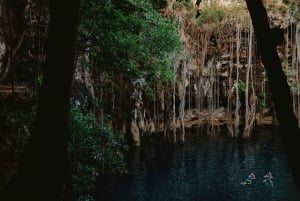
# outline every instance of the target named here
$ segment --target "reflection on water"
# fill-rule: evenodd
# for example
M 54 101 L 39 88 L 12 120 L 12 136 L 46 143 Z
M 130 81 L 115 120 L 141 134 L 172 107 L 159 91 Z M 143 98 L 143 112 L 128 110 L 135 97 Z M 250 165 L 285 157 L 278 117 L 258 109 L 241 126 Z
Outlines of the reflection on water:
M 273 129 L 255 131 L 255 136 L 246 142 L 240 140 L 229 138 L 222 134 L 208 136 L 204 134 L 199 134 L 191 132 L 187 134 L 186 143 L 182 146 L 164 142 L 160 137 L 150 137 L 144 140 L 142 147 L 131 150 L 128 154 L 128 164 L 129 174 L 123 178 L 119 178 L 115 180 L 109 179 L 110 183 L 99 179 L 97 187 L 97 201 L 103 200 L 120 201 L 296 201 L 300 200 L 289 169 L 283 149 L 277 132 Z M 274 183 L 273 187 L 262 182 L 264 175 L 270 170 L 274 177 Z M 251 185 L 241 185 L 241 183 L 251 172 L 255 172 L 256 178 Z

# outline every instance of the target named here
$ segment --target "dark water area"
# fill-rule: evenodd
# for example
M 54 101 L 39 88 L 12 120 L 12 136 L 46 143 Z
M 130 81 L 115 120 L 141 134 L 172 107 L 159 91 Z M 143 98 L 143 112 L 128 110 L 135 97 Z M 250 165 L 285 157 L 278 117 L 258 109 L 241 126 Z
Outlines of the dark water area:
M 223 134 L 206 135 L 193 131 L 186 133 L 186 141 L 184 145 L 170 143 L 163 140 L 161 136 L 148 137 L 142 140 L 142 147 L 131 149 L 128 154 L 127 159 L 128 175 L 118 178 L 113 178 L 99 179 L 97 183 L 97 201 L 103 200 L 112 201 L 299 201 L 300 197 L 295 186 L 280 139 L 277 129 L 258 129 L 250 140 L 246 141 L 231 138 Z M 273 185 L 263 183 L 263 176 L 270 170 L 274 176 Z M 242 185 L 241 182 L 244 181 L 251 172 L 255 172 L 256 178 L 250 185 Z

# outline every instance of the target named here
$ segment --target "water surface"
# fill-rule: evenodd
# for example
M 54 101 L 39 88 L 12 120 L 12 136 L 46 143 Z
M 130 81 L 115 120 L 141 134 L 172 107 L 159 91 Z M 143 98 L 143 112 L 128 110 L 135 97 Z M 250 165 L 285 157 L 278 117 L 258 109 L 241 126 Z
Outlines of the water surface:
M 293 182 L 293 180 L 278 133 L 275 129 L 260 129 L 255 132 L 255 136 L 246 142 L 237 139 L 233 139 L 223 134 L 208 135 L 190 131 L 186 137 L 186 142 L 183 146 L 178 144 L 174 145 L 164 141 L 160 136 L 144 138 L 141 148 L 136 148 L 129 151 L 127 161 L 129 173 L 127 176 L 115 180 L 109 179 L 109 182 L 98 181 L 97 190 L 97 201 L 103 200 L 120 201 L 299 201 L 300 197 Z M 274 177 L 274 186 L 263 184 L 263 176 L 270 170 Z M 241 183 L 251 172 L 255 172 L 256 178 L 251 185 L 241 185 Z

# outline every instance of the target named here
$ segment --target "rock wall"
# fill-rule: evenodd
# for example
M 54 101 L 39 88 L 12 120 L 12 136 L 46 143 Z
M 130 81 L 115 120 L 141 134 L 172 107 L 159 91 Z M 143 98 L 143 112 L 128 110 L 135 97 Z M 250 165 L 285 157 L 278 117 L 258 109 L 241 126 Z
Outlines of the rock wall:
M 191 56 L 189 59 L 191 64 L 187 70 L 186 82 L 185 109 L 185 116 L 186 126 L 195 126 L 206 125 L 210 127 L 217 125 L 225 124 L 232 133 L 239 132 L 250 132 L 249 130 L 254 124 L 269 123 L 275 123 L 272 108 L 271 96 L 268 87 L 268 81 L 256 47 L 255 34 L 251 33 L 252 24 L 244 1 L 224 1 L 226 0 L 214 1 L 204 0 L 202 1 L 190 1 L 194 8 L 187 7 L 183 7 L 180 1 L 172 2 L 173 8 L 173 14 L 179 19 L 181 26 L 180 32 L 185 45 L 186 52 L 190 52 Z M 281 1 L 265 1 L 265 3 L 273 32 L 271 36 L 278 46 L 278 53 L 282 61 L 288 77 L 291 81 L 292 94 L 294 98 L 294 108 L 299 118 L 299 96 L 297 92 L 299 80 L 299 58 L 297 54 L 299 41 L 297 34 L 299 34 L 298 24 L 299 20 L 296 16 L 292 6 L 292 0 L 287 5 Z M 178 87 L 178 94 L 183 91 L 182 87 Z M 253 125 L 244 125 L 245 120 Z M 170 7 L 168 7 L 169 16 L 172 13 Z M 242 130 L 233 131 L 241 127 Z

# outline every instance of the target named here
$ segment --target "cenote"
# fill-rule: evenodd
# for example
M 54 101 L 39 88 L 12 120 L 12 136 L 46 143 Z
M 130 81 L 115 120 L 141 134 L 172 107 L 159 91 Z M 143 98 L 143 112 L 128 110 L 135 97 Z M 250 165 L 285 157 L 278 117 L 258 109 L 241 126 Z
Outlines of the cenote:
M 131 148 L 127 154 L 127 161 L 128 175 L 117 178 L 112 178 L 98 179 L 97 186 L 97 201 L 103 200 L 120 201 L 296 201 L 300 199 L 292 177 L 278 132 L 276 128 L 270 128 L 266 129 L 256 129 L 252 137 L 247 141 L 231 138 L 222 133 L 210 135 L 195 131 L 188 131 L 186 137 L 186 141 L 184 145 L 169 143 L 160 136 L 147 137 L 143 139 L 141 148 Z M 270 170 L 273 175 L 273 186 L 263 183 L 264 175 Z M 242 185 L 242 183 L 252 171 L 257 177 L 250 185 Z

